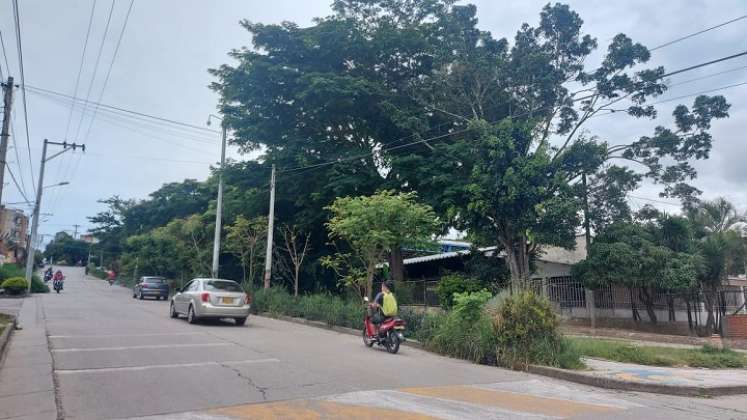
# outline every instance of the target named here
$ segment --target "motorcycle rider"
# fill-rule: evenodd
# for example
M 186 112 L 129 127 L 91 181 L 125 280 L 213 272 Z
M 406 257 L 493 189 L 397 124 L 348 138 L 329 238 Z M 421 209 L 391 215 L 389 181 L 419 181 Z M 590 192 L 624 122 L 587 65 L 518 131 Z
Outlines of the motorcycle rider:
M 376 333 L 378 337 L 381 323 L 387 318 L 395 317 L 397 314 L 397 304 L 395 296 L 391 291 L 392 287 L 391 281 L 384 281 L 381 286 L 381 291 L 376 296 L 371 306 L 374 312 L 371 319 L 376 328 Z
M 60 284 L 60 288 L 62 289 L 63 282 L 64 280 L 64 276 L 60 269 L 56 271 L 53 278 L 53 283 L 55 283 L 59 282 Z
M 51 266 L 50 265 L 46 271 L 45 270 L 44 277 L 45 281 L 48 281 L 52 279 L 53 275 L 53 267 Z

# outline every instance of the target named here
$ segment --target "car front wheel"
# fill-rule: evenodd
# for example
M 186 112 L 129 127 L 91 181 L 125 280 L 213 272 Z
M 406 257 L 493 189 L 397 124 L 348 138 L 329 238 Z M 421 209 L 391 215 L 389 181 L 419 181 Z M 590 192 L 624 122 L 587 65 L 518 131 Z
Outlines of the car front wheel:
M 234 318 L 236 326 L 241 326 L 245 325 L 247 318 L 245 317 L 240 317 L 238 318 Z

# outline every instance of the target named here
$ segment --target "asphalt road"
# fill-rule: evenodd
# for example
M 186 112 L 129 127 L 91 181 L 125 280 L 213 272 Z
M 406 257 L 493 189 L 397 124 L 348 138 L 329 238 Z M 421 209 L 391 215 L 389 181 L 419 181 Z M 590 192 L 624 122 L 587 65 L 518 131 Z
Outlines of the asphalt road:
M 359 337 L 253 316 L 244 327 L 227 322 L 214 322 L 190 325 L 183 319 L 169 319 L 167 301 L 134 300 L 129 290 L 92 278 L 83 278 L 82 269 L 66 268 L 65 291 L 42 296 L 40 301 L 53 364 L 58 418 L 75 419 L 134 418 L 152 416 L 159 419 L 294 418 L 613 418 L 682 419 L 686 418 L 747 419 L 747 396 L 704 400 L 602 390 L 487 366 L 480 366 L 405 347 L 396 355 L 364 347 Z

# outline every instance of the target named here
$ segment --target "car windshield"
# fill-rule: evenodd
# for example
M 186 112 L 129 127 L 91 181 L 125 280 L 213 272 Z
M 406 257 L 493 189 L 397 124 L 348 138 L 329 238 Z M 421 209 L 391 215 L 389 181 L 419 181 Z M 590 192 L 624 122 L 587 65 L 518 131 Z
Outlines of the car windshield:
M 210 280 L 204 283 L 205 290 L 210 291 L 242 292 L 240 285 L 232 281 Z
M 167 281 L 163 278 L 156 277 L 153 277 L 149 278 L 144 278 L 143 281 L 144 283 L 153 284 L 162 284 L 166 282 Z

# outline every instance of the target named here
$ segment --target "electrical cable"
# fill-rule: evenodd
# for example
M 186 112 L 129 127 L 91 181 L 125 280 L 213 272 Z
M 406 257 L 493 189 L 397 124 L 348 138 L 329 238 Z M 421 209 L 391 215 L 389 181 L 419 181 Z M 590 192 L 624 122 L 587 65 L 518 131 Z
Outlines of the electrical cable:
M 78 73 L 76 79 L 75 86 L 73 92 L 73 103 L 70 108 L 64 138 L 67 141 L 72 118 L 74 105 L 77 100 L 77 94 L 84 64 L 88 44 L 91 32 L 94 17 L 97 0 L 93 0 L 92 6 L 85 39 L 81 56 Z
M 648 51 L 653 51 L 658 50 L 682 41 L 704 33 L 727 25 L 738 21 L 747 18 L 747 15 L 743 15 L 733 19 L 711 27 L 692 33 L 670 41 L 652 48 Z
M 12 0 L 15 27 L 16 33 L 17 49 L 19 64 L 21 83 L 22 100 L 24 113 L 24 117 L 26 140 L 28 151 L 29 164 L 32 183 L 32 189 L 36 195 L 36 189 L 33 168 L 33 162 L 31 154 L 30 137 L 28 119 L 28 115 L 26 95 L 26 89 L 22 47 L 21 30 L 20 13 L 19 11 L 18 0 Z

